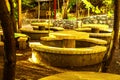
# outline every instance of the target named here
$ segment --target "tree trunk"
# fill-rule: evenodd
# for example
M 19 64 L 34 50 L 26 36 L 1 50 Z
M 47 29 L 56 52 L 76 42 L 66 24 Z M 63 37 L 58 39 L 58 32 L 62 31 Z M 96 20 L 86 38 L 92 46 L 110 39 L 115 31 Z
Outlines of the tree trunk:
M 5 0 L 2 0 L 0 3 L 0 18 L 3 31 L 4 37 L 4 45 L 5 43 L 4 47 L 5 51 L 4 58 L 4 64 L 3 79 L 1 80 L 14 80 L 15 78 L 15 74 L 16 60 L 16 51 L 14 35 L 13 27 L 14 23 L 13 25 L 13 19 L 11 19 L 11 17 L 10 12 L 9 12 L 5 2 Z
M 62 10 L 62 15 L 63 19 L 68 19 L 67 10 L 69 4 L 69 0 L 64 0 Z
M 114 32 L 113 37 L 113 44 L 111 52 L 109 56 L 108 60 L 105 61 L 102 68 L 102 72 L 107 72 L 108 68 L 108 67 L 110 64 L 113 58 L 115 51 L 118 47 L 119 45 L 118 46 L 119 42 L 119 29 L 120 15 L 120 1 L 119 0 L 115 0 L 114 3 L 115 7 L 114 12 L 114 23 L 113 34 Z
M 15 17 L 14 4 L 12 4 L 16 1 L 10 0 L 9 1 L 11 9 L 11 12 L 10 10 L 11 14 L 10 15 L 13 22 L 13 28 L 14 32 L 17 32 L 16 22 Z

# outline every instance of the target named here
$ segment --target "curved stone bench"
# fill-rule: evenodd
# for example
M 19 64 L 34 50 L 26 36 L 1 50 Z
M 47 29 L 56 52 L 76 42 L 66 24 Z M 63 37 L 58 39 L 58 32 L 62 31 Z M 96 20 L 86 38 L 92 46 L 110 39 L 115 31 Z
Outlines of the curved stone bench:
M 87 27 L 92 28 L 96 28 L 103 29 L 104 28 L 105 29 L 109 28 L 109 25 L 105 24 L 82 24 L 83 29 L 84 28 L 89 28 Z
M 62 42 L 63 44 L 62 39 L 59 39 L 52 35 L 48 35 L 50 36 L 42 37 L 40 39 L 40 43 L 41 43 L 48 46 L 58 47 L 62 47 Z
M 112 33 L 89 33 L 89 36 L 93 38 L 97 38 L 102 39 L 108 41 L 108 43 L 111 41 L 112 37 Z
M 91 28 L 76 28 L 75 30 L 77 31 L 84 32 L 91 32 Z
M 99 31 L 99 33 L 112 33 L 113 30 L 109 28 L 100 28 Z M 92 29 L 90 28 L 77 28 L 74 30 L 78 31 L 83 32 L 92 32 Z
M 101 39 L 93 38 L 87 38 L 85 39 L 81 39 L 78 41 L 83 41 L 90 42 L 100 45 L 98 44 L 102 45 L 106 45 L 107 43 L 107 41 Z
M 76 40 L 76 47 L 88 47 L 98 45 L 107 45 L 108 44 L 106 40 L 99 39 L 95 38 L 84 38 L 86 39 L 82 39 Z M 63 44 L 62 39 L 57 38 L 54 36 L 50 36 L 48 37 L 41 37 L 41 41 L 40 42 L 45 45 L 57 47 L 62 47 L 62 42 Z
M 76 40 L 76 45 L 77 49 L 79 47 L 89 47 L 97 45 L 107 46 L 108 42 L 105 40 L 94 38 L 88 38 L 84 39 Z
M 100 33 L 112 33 L 113 29 L 109 28 L 108 29 L 104 28 L 101 28 L 100 31 Z
M 28 35 L 31 39 L 32 40 L 40 40 L 40 37 L 48 36 L 49 35 L 49 31 L 45 30 L 40 30 L 42 31 L 36 30 L 32 30 L 20 29 L 21 33 Z M 51 31 L 50 30 L 50 32 L 51 32 Z
M 96 64 L 102 62 L 103 57 L 107 49 L 105 46 L 96 46 L 84 48 L 62 48 L 56 47 L 46 46 L 39 43 L 30 43 L 30 47 L 31 47 L 33 51 L 32 52 L 32 58 L 33 62 L 38 63 L 38 64 L 42 62 L 41 61 L 48 64 L 49 65 L 62 67 L 79 66 L 84 66 Z
M 64 28 L 60 27 L 51 27 L 50 26 L 50 30 L 55 31 L 61 31 L 66 30 Z M 47 27 L 44 29 L 48 30 L 49 28 Z

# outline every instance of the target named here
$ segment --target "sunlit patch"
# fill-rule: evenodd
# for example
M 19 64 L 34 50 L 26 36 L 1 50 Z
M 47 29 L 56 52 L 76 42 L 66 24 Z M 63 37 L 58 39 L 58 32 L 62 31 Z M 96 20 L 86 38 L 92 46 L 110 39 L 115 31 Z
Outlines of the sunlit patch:
M 37 58 L 36 52 L 34 51 L 32 51 L 32 57 L 28 59 L 30 62 L 35 63 L 39 63 L 38 59 Z
M 23 54 L 17 53 L 16 56 L 23 56 Z

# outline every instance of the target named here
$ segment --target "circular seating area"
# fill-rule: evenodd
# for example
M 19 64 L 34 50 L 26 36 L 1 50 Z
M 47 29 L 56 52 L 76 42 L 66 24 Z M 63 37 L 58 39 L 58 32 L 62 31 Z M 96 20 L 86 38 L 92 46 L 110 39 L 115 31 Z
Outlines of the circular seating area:
M 105 46 L 95 46 L 83 48 L 64 48 L 56 47 L 46 46 L 39 43 L 30 43 L 30 47 L 31 47 L 33 51 L 32 52 L 32 58 L 33 62 L 38 63 L 38 64 L 42 62 L 41 61 L 48 64 L 49 65 L 62 67 L 73 66 L 83 66 L 96 64 L 101 62 L 107 49 Z
M 98 45 L 104 45 L 105 46 L 109 43 L 105 40 L 94 38 L 86 38 L 84 39 L 80 39 L 76 40 L 76 48 L 80 47 L 78 48 L 83 47 L 88 47 Z M 58 47 L 62 47 L 62 43 L 63 43 L 62 39 L 58 38 L 54 37 L 56 36 L 49 35 L 49 37 L 41 37 L 40 41 L 41 40 L 40 42 L 45 45 L 49 46 Z

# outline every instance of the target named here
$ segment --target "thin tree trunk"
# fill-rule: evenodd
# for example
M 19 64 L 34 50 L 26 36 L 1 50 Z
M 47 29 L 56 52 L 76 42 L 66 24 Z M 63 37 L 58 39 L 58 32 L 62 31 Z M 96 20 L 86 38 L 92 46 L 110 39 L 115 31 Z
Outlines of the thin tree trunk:
M 14 8 L 14 4 L 12 4 L 16 1 L 12 0 L 9 0 L 10 5 L 11 9 L 10 13 L 11 12 L 10 16 L 11 14 L 11 18 L 13 22 L 13 26 L 14 32 L 17 32 L 16 22 L 15 18 L 15 14 L 13 13 L 15 13 Z
M 69 0 L 64 0 L 62 10 L 62 15 L 63 19 L 68 19 L 67 10 L 69 4 Z
M 15 80 L 15 74 L 16 60 L 16 56 L 15 52 L 16 54 L 15 43 L 14 35 L 13 26 L 13 22 L 11 18 L 10 14 L 6 5 L 5 0 L 2 0 L 0 3 L 0 18 L 3 31 L 4 37 L 4 45 L 5 43 L 4 47 L 5 51 L 4 58 L 4 64 L 3 79 L 1 80 Z
M 113 44 L 112 48 L 111 53 L 109 56 L 108 60 L 105 61 L 102 68 L 102 72 L 107 72 L 108 68 L 108 67 L 110 64 L 113 58 L 115 51 L 118 47 L 119 45 L 118 46 L 119 42 L 119 26 L 120 22 L 119 24 L 120 20 L 120 1 L 119 0 L 115 0 L 114 3 L 115 7 L 114 12 L 114 24 L 113 33 L 114 31 L 113 38 Z

